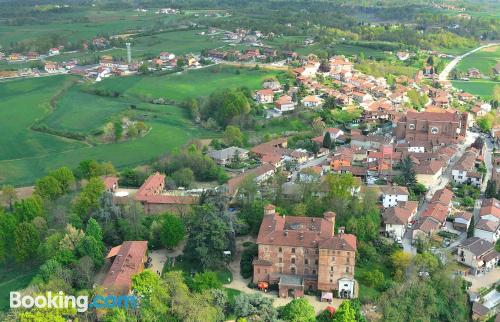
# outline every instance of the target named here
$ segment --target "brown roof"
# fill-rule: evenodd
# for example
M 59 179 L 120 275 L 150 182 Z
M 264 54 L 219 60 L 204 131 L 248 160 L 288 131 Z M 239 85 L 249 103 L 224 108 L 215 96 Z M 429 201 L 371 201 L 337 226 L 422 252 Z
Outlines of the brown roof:
M 383 221 L 385 224 L 406 225 L 408 222 L 412 214 L 410 210 L 397 206 L 396 207 L 392 207 L 385 209 L 383 216 Z
M 438 230 L 440 226 L 440 222 L 439 222 L 435 219 L 432 217 L 426 217 L 418 222 L 415 228 L 415 230 L 419 230 L 426 233 L 432 233 L 437 230 Z
M 500 219 L 500 201 L 495 198 L 489 198 L 491 199 L 487 199 L 483 200 L 482 205 L 480 211 L 480 216 L 483 217 L 483 216 L 492 215 L 499 219 Z
M 448 214 L 448 206 L 445 206 L 439 203 L 435 203 L 433 204 L 429 204 L 422 214 L 422 217 L 431 217 L 435 219 L 440 223 L 444 223 Z
M 102 178 L 105 186 L 105 189 L 108 190 L 112 189 L 116 184 L 117 187 L 119 178 L 118 177 L 110 176 L 106 176 Z
M 497 222 L 484 219 L 480 219 L 476 225 L 475 228 L 478 229 L 485 231 L 491 232 L 495 232 L 499 229 L 500 223 L 500 222 Z
M 238 189 L 239 186 L 247 176 L 252 175 L 259 176 L 270 171 L 275 169 L 274 165 L 267 163 L 264 164 L 258 167 L 247 171 L 239 175 L 228 180 L 226 184 L 228 189 L 228 194 L 233 195 L 235 194 Z
M 406 114 L 406 119 L 409 120 L 421 120 L 435 122 L 457 122 L 459 121 L 459 117 L 458 113 L 442 112 L 413 112 L 411 111 Z
M 477 155 L 474 152 L 470 151 L 466 151 L 453 168 L 455 170 L 466 171 L 470 171 L 474 168 Z
M 324 213 L 324 218 L 307 217 L 299 216 L 281 216 L 276 213 L 264 216 L 257 239 L 257 244 L 273 245 L 280 246 L 292 246 L 314 248 L 316 247 L 343 250 L 356 250 L 356 236 L 349 234 L 341 234 L 334 236 L 334 225 L 330 218 L 335 217 L 335 213 L 331 212 Z
M 276 154 L 283 155 L 285 154 L 287 150 L 281 147 L 283 144 L 287 142 L 287 138 L 279 138 L 254 146 L 250 151 L 257 154 L 261 156 L 267 154 Z
M 157 190 L 164 184 L 166 176 L 161 174 L 157 172 L 152 175 L 148 177 L 148 178 L 139 189 L 135 195 L 134 198 L 139 201 L 147 201 L 148 198 L 156 194 L 157 194 Z
M 114 257 L 114 260 L 102 284 L 105 291 L 109 293 L 123 295 L 127 295 L 130 291 L 132 281 L 131 280 L 132 276 L 143 271 L 144 258 L 147 252 L 147 241 L 125 241 L 122 245 L 118 246 L 120 249 L 113 248 L 109 254 L 115 256 L 109 256 L 106 258 L 110 258 Z
M 409 195 L 408 189 L 406 187 L 400 186 L 384 186 L 380 188 L 380 189 L 383 194 L 400 195 Z
M 488 253 L 494 248 L 493 244 L 485 240 L 478 237 L 470 237 L 462 242 L 459 246 L 470 251 L 470 252 L 476 256 L 479 256 L 484 255 Z
M 434 194 L 431 200 L 431 203 L 439 203 L 447 207 L 449 206 L 453 197 L 453 192 L 446 188 L 442 188 L 444 189 L 437 190 Z
M 439 160 L 432 160 L 424 162 L 423 162 L 417 166 L 415 166 L 415 172 L 418 174 L 429 174 L 433 175 L 437 173 L 438 171 L 442 169 L 443 165 L 443 162 Z

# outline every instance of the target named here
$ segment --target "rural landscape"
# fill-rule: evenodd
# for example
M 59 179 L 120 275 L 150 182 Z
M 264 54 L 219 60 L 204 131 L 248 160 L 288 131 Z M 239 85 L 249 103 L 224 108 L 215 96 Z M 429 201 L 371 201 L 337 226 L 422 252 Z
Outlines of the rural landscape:
M 241 0 L 33 1 L 0 0 L 0 321 L 94 321 L 117 322 L 168 321 L 417 322 L 500 322 L 500 2 L 493 0 L 310 0 L 245 1 Z

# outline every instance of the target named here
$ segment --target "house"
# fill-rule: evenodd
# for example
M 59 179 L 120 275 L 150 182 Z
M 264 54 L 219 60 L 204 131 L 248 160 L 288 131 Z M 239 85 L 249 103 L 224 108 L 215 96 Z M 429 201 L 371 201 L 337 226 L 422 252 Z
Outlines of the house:
M 485 240 L 495 244 L 500 237 L 500 222 L 496 221 L 491 221 L 484 219 L 480 219 L 474 228 L 474 236 Z
M 423 184 L 427 189 L 437 184 L 442 174 L 443 168 L 443 162 L 440 160 L 431 160 L 429 161 L 423 161 L 419 163 L 419 164 L 415 166 L 416 178 L 417 182 Z
M 470 237 L 458 245 L 456 256 L 456 261 L 469 267 L 472 274 L 476 275 L 488 272 L 495 268 L 499 259 L 499 253 L 495 251 L 494 244 L 491 243 L 478 237 Z
M 478 153 L 472 149 L 468 149 L 462 156 L 452 168 L 452 177 L 455 182 L 461 184 L 468 184 L 472 185 L 476 187 L 480 187 L 482 182 L 483 176 L 476 168 L 476 158 L 478 157 Z
M 269 80 L 265 80 L 262 84 L 262 87 L 265 89 L 270 89 L 274 91 L 278 91 L 281 89 L 281 85 L 279 81 L 272 79 L 267 79 Z
M 175 59 L 175 54 L 168 52 L 161 52 L 159 56 L 160 59 L 164 61 L 169 61 Z
M 54 62 L 46 61 L 44 65 L 44 68 L 47 73 L 55 73 L 59 71 L 59 66 L 58 64 Z
M 424 218 L 420 218 L 417 222 L 413 228 L 412 234 L 412 238 L 415 240 L 419 238 L 428 238 L 438 231 L 442 224 L 432 217 L 426 217 Z
M 278 293 L 280 297 L 302 297 L 305 291 L 321 291 L 330 293 L 334 291 L 342 298 L 355 298 L 356 283 L 354 276 L 357 242 L 356 236 L 344 233 L 344 227 L 338 227 L 338 234 L 335 234 L 335 212 L 325 212 L 322 218 L 291 216 L 282 216 L 276 212 L 274 206 L 268 204 L 264 211 L 264 216 L 257 239 L 258 254 L 253 262 L 254 272 L 253 283 L 265 282 L 269 284 L 278 286 Z
M 406 187 L 398 186 L 384 186 L 380 188 L 382 195 L 382 203 L 384 208 L 394 207 L 400 202 L 407 202 L 409 195 L 408 189 Z
M 241 148 L 235 147 L 230 147 L 223 149 L 210 152 L 206 154 L 213 159 L 216 163 L 220 165 L 224 165 L 229 164 L 238 159 L 243 160 L 247 159 L 249 151 Z
M 280 112 L 284 112 L 291 111 L 295 109 L 295 104 L 290 96 L 286 95 L 285 95 L 278 98 L 275 103 L 275 108 Z
M 165 180 L 166 176 L 157 172 L 148 177 L 148 178 L 139 189 L 134 196 L 134 200 L 141 202 L 144 208 L 145 214 L 157 214 L 167 212 L 167 211 L 180 214 L 185 214 L 192 208 L 190 207 L 198 202 L 198 198 L 187 195 L 178 195 L 166 194 L 164 190 L 165 188 Z
M 400 203 L 394 207 L 386 208 L 383 213 L 383 223 L 385 226 L 385 233 L 389 236 L 397 238 L 403 238 L 406 231 L 407 226 L 413 219 L 417 211 L 418 202 L 414 201 L 406 201 L 408 202 Z
M 56 47 L 54 48 L 49 49 L 48 55 L 51 56 L 59 55 L 60 53 L 60 49 Z
M 464 232 L 468 230 L 471 222 L 472 217 L 472 213 L 470 212 L 462 211 L 460 212 L 455 214 L 453 224 L 453 228 L 460 231 L 464 231 Z
M 397 52 L 397 56 L 400 61 L 404 61 L 410 58 L 410 54 L 407 52 Z
M 499 222 L 500 220 L 500 201 L 495 198 L 490 198 L 488 199 L 484 199 L 481 206 L 479 214 L 482 219 L 486 219 L 486 220 Z
M 468 77 L 471 78 L 481 78 L 482 76 L 481 72 L 476 68 L 470 68 L 467 72 Z
M 115 192 L 118 187 L 119 178 L 114 176 L 105 176 L 102 178 L 104 183 L 105 189 L 105 191 L 110 192 Z
M 148 241 L 125 241 L 120 245 L 112 248 L 105 259 L 110 261 L 111 265 L 103 281 L 102 285 L 103 289 L 106 294 L 123 295 L 127 295 L 131 293 L 132 279 L 133 276 L 140 273 L 144 270 L 144 266 L 147 261 Z
M 260 166 L 256 168 L 247 171 L 228 180 L 228 181 L 223 187 L 224 193 L 229 196 L 232 197 L 236 196 L 240 185 L 243 181 L 243 180 L 249 176 L 253 176 L 256 183 L 262 183 L 270 178 L 275 174 L 276 168 L 274 164 L 269 163 L 265 163 Z
M 256 92 L 256 96 L 255 97 L 257 102 L 263 104 L 273 103 L 274 97 L 274 93 L 272 89 L 263 89 Z
M 305 108 L 306 107 L 313 108 L 317 107 L 321 104 L 321 100 L 319 97 L 311 95 L 310 95 L 303 98 L 302 102 Z
M 439 203 L 435 203 L 433 204 L 428 204 L 426 208 L 421 215 L 422 218 L 431 217 L 441 224 L 439 225 L 444 225 L 449 212 L 449 208 Z

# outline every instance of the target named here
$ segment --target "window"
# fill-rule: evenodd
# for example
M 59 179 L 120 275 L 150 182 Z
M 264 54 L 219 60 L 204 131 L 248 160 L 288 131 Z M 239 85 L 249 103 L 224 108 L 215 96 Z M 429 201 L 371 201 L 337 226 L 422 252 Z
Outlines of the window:
M 350 262 L 350 258 L 347 258 L 346 261 L 348 264 Z
M 334 270 L 334 267 L 332 266 L 331 265 L 330 269 L 333 273 Z
M 413 124 L 409 124 L 409 128 L 410 130 L 414 130 L 415 129 L 415 125 Z
M 316 270 L 313 270 L 312 273 L 314 275 L 316 275 Z
M 283 262 L 283 258 L 279 257 L 279 263 L 282 263 Z
M 318 254 L 319 254 L 319 249 L 316 249 L 315 253 Z
M 349 273 L 349 267 L 347 265 L 346 269 L 346 273 Z
M 282 272 L 283 274 L 283 268 L 281 266 L 279 270 L 281 274 Z
M 292 248 L 291 251 L 293 253 L 295 253 L 295 248 Z
M 295 267 L 291 267 L 290 271 L 292 275 L 293 274 L 296 274 L 296 270 Z
M 295 264 L 295 258 L 291 258 L 291 263 L 294 264 Z
M 436 127 L 432 127 L 431 130 L 432 135 L 433 134 L 437 134 L 438 132 L 438 128 Z
M 333 283 L 333 279 L 330 279 L 330 283 Z
M 308 259 L 305 259 L 305 265 L 308 265 L 309 263 Z
M 316 258 L 315 263 L 317 266 L 318 264 L 318 260 Z
M 335 257 L 332 257 L 332 262 L 335 262 Z

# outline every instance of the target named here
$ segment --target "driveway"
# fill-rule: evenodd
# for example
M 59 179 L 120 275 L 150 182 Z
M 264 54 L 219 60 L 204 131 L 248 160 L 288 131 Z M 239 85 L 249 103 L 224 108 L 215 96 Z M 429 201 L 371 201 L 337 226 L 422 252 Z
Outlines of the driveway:
M 489 287 L 493 284 L 499 281 L 500 281 L 500 267 L 498 267 L 493 270 L 485 274 L 481 274 L 477 276 L 465 276 L 464 279 L 471 282 L 472 284 L 471 288 L 470 289 L 471 291 L 476 292 L 481 288 L 485 287 Z

